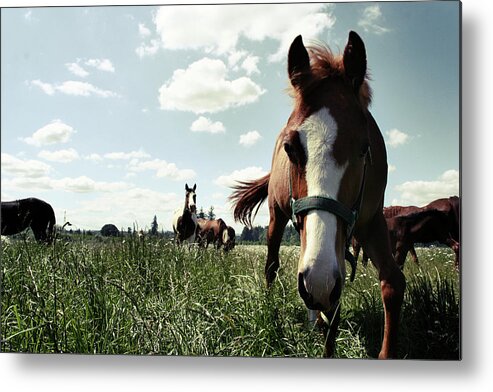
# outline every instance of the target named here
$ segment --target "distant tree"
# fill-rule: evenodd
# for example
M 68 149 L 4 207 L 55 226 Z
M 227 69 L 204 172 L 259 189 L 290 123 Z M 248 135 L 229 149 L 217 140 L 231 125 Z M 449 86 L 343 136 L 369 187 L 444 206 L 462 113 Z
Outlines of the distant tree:
M 203 207 L 201 207 L 198 214 L 197 213 L 197 217 L 201 219 L 205 219 L 206 217 L 205 213 L 203 209 Z
M 158 233 L 158 226 L 157 219 L 156 215 L 155 215 L 151 224 L 151 229 L 150 231 L 151 235 L 156 236 Z
M 117 236 L 119 235 L 119 231 L 117 227 L 113 224 L 105 224 L 101 229 L 100 231 L 102 236 Z
M 245 225 L 240 236 L 240 241 L 252 241 L 252 230 L 250 229 L 246 226 Z
M 86 235 L 91 236 L 92 236 L 92 231 L 91 230 L 87 230 L 86 233 Z
M 127 227 L 127 234 L 130 235 L 132 234 L 132 228 L 131 227 Z
M 207 219 L 212 220 L 214 220 L 216 216 L 214 212 L 214 206 L 211 206 L 209 209 L 209 210 L 207 214 Z

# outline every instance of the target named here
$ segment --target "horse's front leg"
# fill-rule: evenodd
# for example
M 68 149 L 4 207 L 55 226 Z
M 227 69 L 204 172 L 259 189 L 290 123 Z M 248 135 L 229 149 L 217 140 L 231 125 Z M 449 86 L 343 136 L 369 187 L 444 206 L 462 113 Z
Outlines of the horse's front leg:
M 329 312 L 318 312 L 318 316 L 316 324 L 321 330 L 325 339 L 324 357 L 329 358 L 333 358 L 335 351 L 335 343 L 337 334 L 340 321 L 340 302 L 336 309 Z
M 406 286 L 405 277 L 392 256 L 387 226 L 386 222 L 382 214 L 377 213 L 368 226 L 365 235 L 361 237 L 361 242 L 362 246 L 367 252 L 373 263 L 378 270 L 385 317 L 384 335 L 381 350 L 379 354 L 379 359 L 385 359 L 395 357 L 397 353 L 398 327 L 399 323 L 400 311 L 403 301 L 405 286 Z
M 267 236 L 267 244 L 268 248 L 267 257 L 265 268 L 265 274 L 267 287 L 270 287 L 276 276 L 279 265 L 279 251 L 285 227 L 289 219 L 282 213 L 277 204 L 273 203 L 269 205 L 270 219 Z

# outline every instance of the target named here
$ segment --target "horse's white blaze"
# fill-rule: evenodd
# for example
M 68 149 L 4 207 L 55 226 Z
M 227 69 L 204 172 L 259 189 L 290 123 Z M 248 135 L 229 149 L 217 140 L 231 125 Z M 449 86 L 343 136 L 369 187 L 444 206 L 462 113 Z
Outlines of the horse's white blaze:
M 320 210 L 312 210 L 307 215 L 305 225 L 306 244 L 301 265 L 299 267 L 299 272 L 310 271 L 305 277 L 305 288 L 313 296 L 315 301 L 323 305 L 328 305 L 329 296 L 335 285 L 335 276 L 344 276 L 344 263 L 339 264 L 335 248 L 337 227 L 337 219 L 334 214 Z M 307 160 L 306 165 L 306 172 L 307 192 L 308 196 L 323 196 L 336 198 L 347 164 L 339 166 L 333 156 L 333 146 L 337 137 L 338 128 L 337 124 L 327 108 L 322 108 L 304 121 L 299 129 L 300 140 L 305 150 Z

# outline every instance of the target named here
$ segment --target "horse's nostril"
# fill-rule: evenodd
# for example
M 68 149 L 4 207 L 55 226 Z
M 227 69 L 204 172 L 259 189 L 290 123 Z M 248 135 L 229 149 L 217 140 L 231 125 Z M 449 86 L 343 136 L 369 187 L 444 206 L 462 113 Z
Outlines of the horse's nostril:
M 342 280 L 340 276 L 337 276 L 336 278 L 335 285 L 329 297 L 329 301 L 333 304 L 337 302 L 340 298 L 342 290 Z
M 304 281 L 305 274 L 308 272 L 306 271 L 302 273 L 298 273 L 298 291 L 306 306 L 310 309 L 314 309 L 313 298 L 311 294 L 307 292 Z

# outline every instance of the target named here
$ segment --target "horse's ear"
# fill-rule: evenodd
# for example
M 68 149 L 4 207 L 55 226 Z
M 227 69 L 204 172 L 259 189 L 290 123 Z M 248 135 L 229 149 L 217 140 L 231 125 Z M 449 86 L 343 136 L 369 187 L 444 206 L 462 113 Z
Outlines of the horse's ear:
M 298 35 L 294 40 L 291 45 L 288 54 L 288 73 L 291 83 L 295 87 L 300 86 L 304 78 L 309 74 L 310 70 L 310 61 L 308 53 L 303 43 L 301 35 Z
M 187 182 L 185 185 L 185 189 L 188 193 L 190 191 L 190 187 L 189 189 Z
M 192 191 L 195 192 L 196 190 L 196 184 L 194 184 Z
M 365 78 L 367 65 L 365 45 L 359 35 L 355 31 L 350 31 L 347 44 L 344 51 L 343 60 L 344 67 L 346 76 L 351 80 L 354 90 L 358 91 Z

